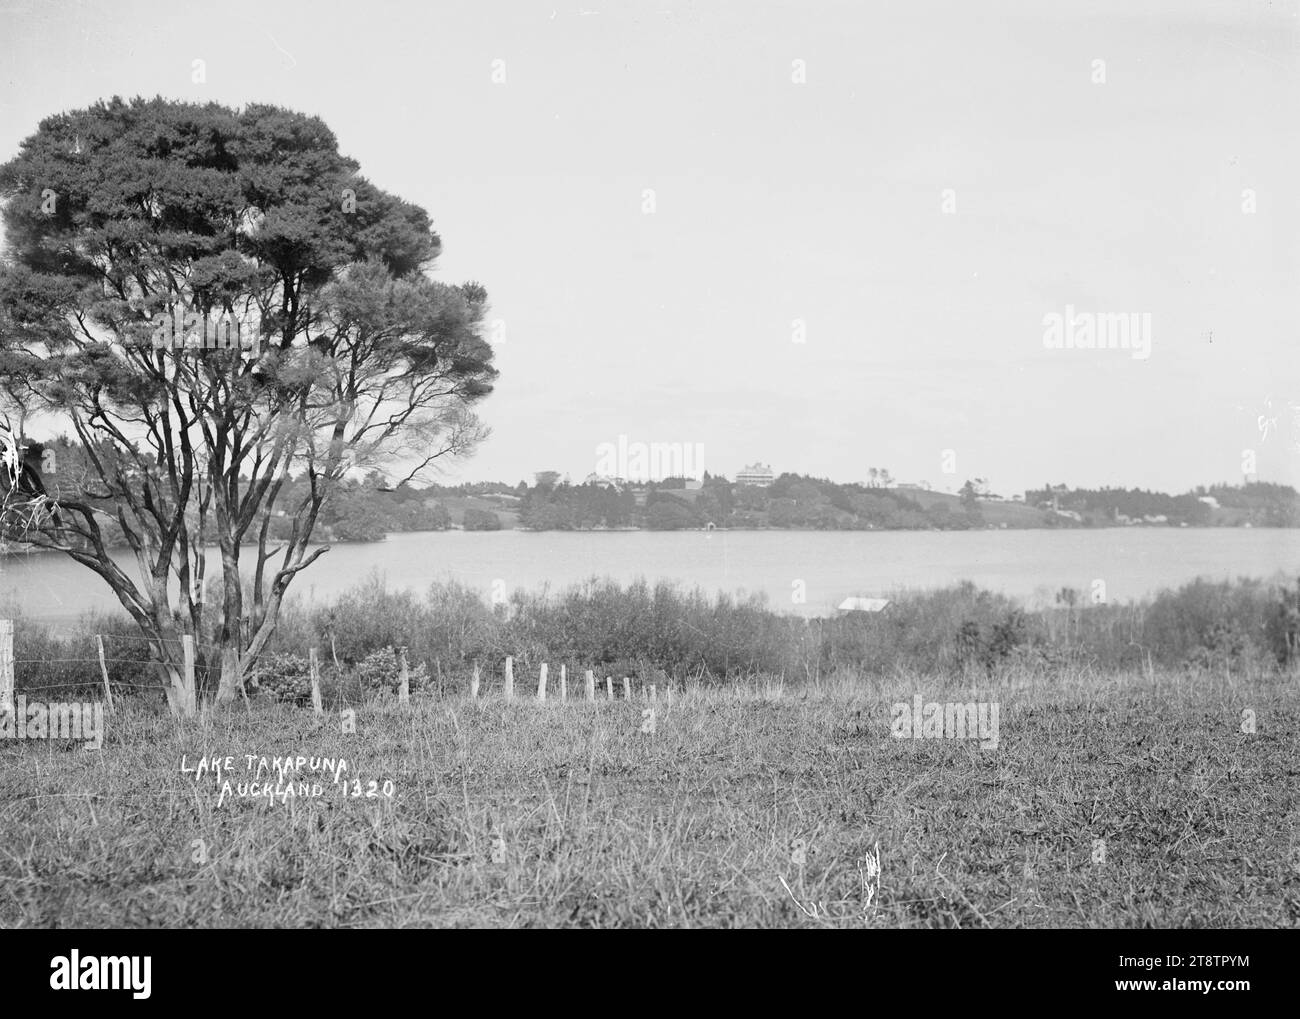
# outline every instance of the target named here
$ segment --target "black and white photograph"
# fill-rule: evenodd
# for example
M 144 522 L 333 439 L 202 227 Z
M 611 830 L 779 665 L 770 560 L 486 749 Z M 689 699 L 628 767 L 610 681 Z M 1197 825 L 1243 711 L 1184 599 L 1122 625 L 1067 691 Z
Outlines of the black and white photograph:
M 1300 927 L 1300 4 L 1296 0 L 500 1 L 4 0 L 0 10 L 0 931 L 32 932 L 469 928 L 1011 930 L 1146 933 L 1148 949 L 1071 962 L 1114 1001 L 1154 991 L 1231 1006 L 1261 989 L 1245 933 L 1208 955 L 1185 952 L 1158 932 L 1244 932 Z M 65 938 L 32 978 L 53 992 L 106 990 L 148 999 L 149 968 Z

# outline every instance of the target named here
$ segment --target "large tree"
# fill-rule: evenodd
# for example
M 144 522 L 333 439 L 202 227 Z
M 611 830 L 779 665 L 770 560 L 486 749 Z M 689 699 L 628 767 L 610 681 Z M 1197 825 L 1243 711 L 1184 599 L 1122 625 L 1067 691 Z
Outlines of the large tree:
M 287 588 L 325 550 L 308 548 L 323 504 L 349 473 L 395 463 L 409 481 L 441 456 L 465 454 L 485 435 L 470 407 L 492 389 L 492 351 L 480 335 L 487 294 L 479 284 L 447 285 L 426 275 L 441 247 L 426 211 L 372 186 L 319 119 L 263 104 L 242 108 L 118 98 L 44 120 L 0 172 L 6 247 L 0 267 L 0 399 L 11 416 L 48 415 L 74 432 L 84 469 L 45 480 L 58 514 L 10 503 L 4 521 L 32 544 L 62 551 L 103 578 L 146 636 L 179 704 L 182 634 L 200 635 L 216 649 L 199 666 L 220 671 L 216 700 L 232 699 L 272 632 Z M 152 341 L 176 312 L 241 323 L 244 343 L 256 338 L 261 349 L 159 349 Z M 136 561 L 138 577 L 116 565 L 105 536 L 106 519 L 114 519 Z M 267 536 L 278 497 L 294 491 L 289 537 L 276 543 Z M 220 583 L 205 584 L 205 544 L 220 549 Z M 204 331 L 200 319 L 179 320 L 188 340 Z M 219 605 L 203 602 L 208 586 L 219 592 Z

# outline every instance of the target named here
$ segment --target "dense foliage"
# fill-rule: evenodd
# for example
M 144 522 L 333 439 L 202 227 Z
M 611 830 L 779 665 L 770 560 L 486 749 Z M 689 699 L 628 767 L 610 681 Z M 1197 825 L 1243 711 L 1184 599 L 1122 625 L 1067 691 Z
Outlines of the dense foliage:
M 398 461 L 413 480 L 441 457 L 469 454 L 486 433 L 472 411 L 496 378 L 492 349 L 481 334 L 488 292 L 474 280 L 453 286 L 430 277 L 442 245 L 428 212 L 370 183 L 321 119 L 257 102 L 241 107 L 117 97 L 43 119 L 0 169 L 4 248 L 0 264 L 0 416 L 10 451 L 26 442 L 25 422 L 48 415 L 75 437 L 43 481 L 31 470 L 0 499 L 0 536 L 61 553 L 102 578 L 160 658 L 181 711 L 179 637 L 206 633 L 198 655 L 221 659 L 220 700 L 230 701 L 267 644 L 289 585 L 320 555 L 319 538 L 379 539 L 385 531 L 350 480 L 368 465 Z M 109 548 L 125 543 L 140 569 L 124 572 Z M 204 578 L 220 572 L 221 590 L 208 599 Z M 206 551 L 219 546 L 220 562 L 209 572 Z
M 899 595 L 885 612 L 807 619 L 775 612 L 759 598 L 710 597 L 670 585 L 593 580 L 554 596 L 516 591 L 504 605 L 490 606 L 474 592 L 457 583 L 435 584 L 423 598 L 409 591 L 389 591 L 375 577 L 328 605 L 306 610 L 288 605 L 270 651 L 253 670 L 261 692 L 300 704 L 307 695 L 306 648 L 318 647 L 325 694 L 349 699 L 396 687 L 398 668 L 394 648 L 406 645 L 412 691 L 428 688 L 436 675 L 438 690 L 464 690 L 476 662 L 489 685 L 499 683 L 504 656 L 514 656 L 518 676 L 534 676 L 540 663 L 568 664 L 571 677 L 590 667 L 600 676 L 634 675 L 648 682 L 715 681 L 765 675 L 802 683 L 837 673 L 891 675 L 901 670 L 927 675 L 996 674 L 1014 669 L 1050 677 L 1090 670 L 1144 671 L 1159 667 L 1233 675 L 1293 669 L 1300 660 L 1300 587 L 1251 580 L 1192 583 L 1133 605 L 1091 605 L 1078 592 L 1062 591 L 1057 606 L 1028 610 L 1009 598 L 964 583 L 944 590 Z M 98 690 L 100 680 L 92 633 L 107 633 L 111 681 L 126 692 L 155 682 L 119 619 L 100 617 L 84 621 L 82 635 L 59 640 L 40 624 L 17 620 L 18 690 L 56 684 Z
M 1063 486 L 1045 486 L 1025 493 L 1025 502 L 1030 505 L 1077 512 L 1085 523 L 1106 524 L 1131 521 L 1158 522 L 1174 526 L 1236 525 L 1300 527 L 1300 495 L 1290 486 L 1265 482 L 1251 482 L 1241 486 L 1221 485 L 1201 487 L 1179 496 L 1136 489 L 1068 489 Z

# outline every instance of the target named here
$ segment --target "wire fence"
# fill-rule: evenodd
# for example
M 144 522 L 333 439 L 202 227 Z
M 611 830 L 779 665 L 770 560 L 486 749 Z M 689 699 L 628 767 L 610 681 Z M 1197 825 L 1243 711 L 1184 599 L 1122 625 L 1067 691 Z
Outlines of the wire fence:
M 114 692 L 149 691 L 179 699 L 185 714 L 196 705 L 199 694 L 211 696 L 222 648 L 209 643 L 193 643 L 189 637 L 166 641 L 172 654 L 163 657 L 157 639 L 121 633 L 91 633 L 73 639 L 94 642 L 94 655 L 14 658 L 12 651 L 13 635 L 11 623 L 6 633 L 0 633 L 0 703 L 15 694 L 62 690 L 98 691 L 112 709 Z M 634 699 L 631 678 L 605 675 L 603 680 L 592 670 L 575 669 L 567 674 L 563 664 L 548 679 L 547 662 L 529 664 L 530 656 L 503 655 L 495 664 L 491 655 L 486 661 L 435 661 L 436 676 L 422 664 L 412 670 L 404 646 L 397 649 L 398 666 L 389 686 L 396 690 L 400 703 L 407 704 L 412 691 L 435 692 L 442 696 L 462 689 L 475 699 L 498 692 L 508 700 L 516 699 L 515 666 L 522 667 L 518 689 L 519 699 L 550 699 L 599 701 Z M 319 714 L 327 679 L 332 702 L 359 684 L 357 694 L 384 688 L 385 682 L 364 674 L 364 661 L 351 670 L 328 672 L 327 660 L 312 648 L 309 689 L 291 668 L 289 677 L 254 677 L 251 687 L 241 681 L 238 688 L 246 700 L 262 689 L 273 699 L 298 704 L 306 702 L 308 688 L 313 709 Z M 32 671 L 84 665 L 84 675 L 69 680 L 29 673 L 26 681 L 16 683 L 15 666 L 23 666 Z M 106 641 L 136 642 L 147 646 L 149 654 L 136 657 L 119 645 L 112 656 L 103 652 Z M 656 684 L 641 676 L 638 692 L 642 700 L 656 701 Z M 150 680 L 134 674 L 111 676 L 110 665 L 132 667 L 154 674 Z M 672 683 L 663 675 L 658 690 L 671 697 Z M 215 656 L 198 656 L 197 649 L 219 652 Z
M 25 684 L 18 687 L 18 692 L 25 692 L 33 690 L 84 688 L 98 685 L 98 681 L 87 680 L 83 681 L 33 685 Z M 153 683 L 136 683 L 112 681 L 111 686 L 116 689 L 148 689 L 161 690 L 165 688 L 161 682 Z
M 66 644 L 85 639 L 95 649 L 85 657 L 76 656 L 8 658 L 11 665 L 41 668 L 56 666 L 81 665 L 88 669 L 84 678 L 61 680 L 53 682 L 23 681 L 21 675 L 9 680 L 15 693 L 56 690 L 106 690 L 148 690 L 162 693 L 172 688 L 170 676 L 162 670 L 167 667 L 178 668 L 184 660 L 183 650 L 178 640 L 167 641 L 172 647 L 171 660 L 166 662 L 157 654 L 158 640 L 138 635 L 114 633 L 92 633 L 61 641 Z M 195 641 L 192 645 L 196 651 L 214 652 L 203 662 L 195 661 L 196 670 L 210 682 L 223 649 L 219 646 Z M 150 656 L 124 657 L 121 650 L 112 655 L 100 654 L 100 649 L 110 641 L 129 641 L 148 646 L 153 652 Z M 157 678 L 147 681 L 115 677 L 108 674 L 111 665 L 134 666 L 142 670 L 157 670 Z M 444 666 L 439 662 L 440 675 Z M 5 685 L 0 677 L 0 688 Z
M 99 664 L 100 658 L 50 658 L 28 659 L 15 659 L 15 664 L 26 664 L 35 665 L 59 663 L 68 663 Z M 158 663 L 153 659 L 134 659 L 112 658 L 107 657 L 102 660 L 107 663 L 130 664 L 140 664 L 149 665 Z
M 131 641 L 156 649 L 159 642 L 148 637 L 116 633 L 91 633 L 79 638 L 64 639 L 59 642 L 65 646 L 83 639 L 92 644 L 92 651 L 86 656 L 66 657 L 10 658 L 11 665 L 43 668 L 54 666 L 81 665 L 87 667 L 87 674 L 84 678 L 47 682 L 23 682 L 20 677 L 14 684 L 15 692 L 45 691 L 65 689 L 103 689 L 105 684 L 113 690 L 150 690 L 160 692 L 167 690 L 170 682 L 160 673 L 152 682 L 107 676 L 109 666 L 134 666 L 141 670 L 155 669 L 165 664 L 156 652 L 150 655 L 131 656 L 131 648 L 117 650 L 113 655 L 101 654 L 103 648 L 109 641 Z M 207 651 L 221 651 L 217 645 L 195 642 L 195 648 Z M 178 661 L 183 657 L 180 641 L 167 641 L 175 646 L 174 655 Z

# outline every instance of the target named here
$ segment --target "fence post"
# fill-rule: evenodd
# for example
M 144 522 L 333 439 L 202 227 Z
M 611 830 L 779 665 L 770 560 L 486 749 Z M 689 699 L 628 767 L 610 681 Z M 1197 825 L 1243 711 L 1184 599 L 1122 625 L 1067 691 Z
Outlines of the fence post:
M 105 694 L 105 709 L 111 712 L 114 708 L 112 695 L 109 680 L 109 676 L 106 664 L 105 654 L 102 635 L 97 634 L 96 639 L 99 659 Z
M 546 697 L 546 692 L 548 665 L 543 662 L 540 667 L 537 694 L 537 700 L 544 701 Z
M 607 699 L 611 701 L 614 699 L 614 695 L 612 678 L 607 676 L 605 683 L 606 683 Z
M 309 650 L 309 658 L 311 685 L 311 702 L 314 715 L 318 717 L 323 716 L 323 707 L 319 681 L 318 649 L 312 646 Z
M 623 679 L 623 694 L 625 700 L 631 700 L 631 693 L 630 678 L 625 676 Z
M 15 713 L 14 692 L 15 687 L 13 647 L 14 625 L 12 620 L 2 619 L 0 623 L 0 712 Z
M 512 700 L 514 691 L 513 659 L 510 655 L 505 658 L 505 674 L 504 697 L 507 700 Z
M 649 701 L 653 704 L 657 703 L 656 698 L 656 686 L 652 683 L 649 687 Z
M 195 649 L 193 636 L 185 633 L 182 637 L 183 659 L 183 672 L 182 681 L 183 685 L 181 710 L 184 717 L 193 717 L 196 711 L 197 703 L 195 672 Z
M 478 664 L 476 660 L 473 667 L 473 671 L 471 679 L 470 692 L 472 699 L 477 699 L 479 695 L 480 679 L 480 672 Z
M 563 663 L 560 667 L 560 675 L 559 694 L 561 701 L 567 700 L 567 690 L 566 667 Z
M 586 670 L 585 674 L 586 688 L 586 698 L 589 702 L 594 701 L 595 695 L 595 691 L 594 674 L 592 670 Z
M 409 689 L 409 673 L 405 647 L 400 647 L 398 651 L 400 667 L 398 695 L 399 705 L 409 705 L 410 700 Z

